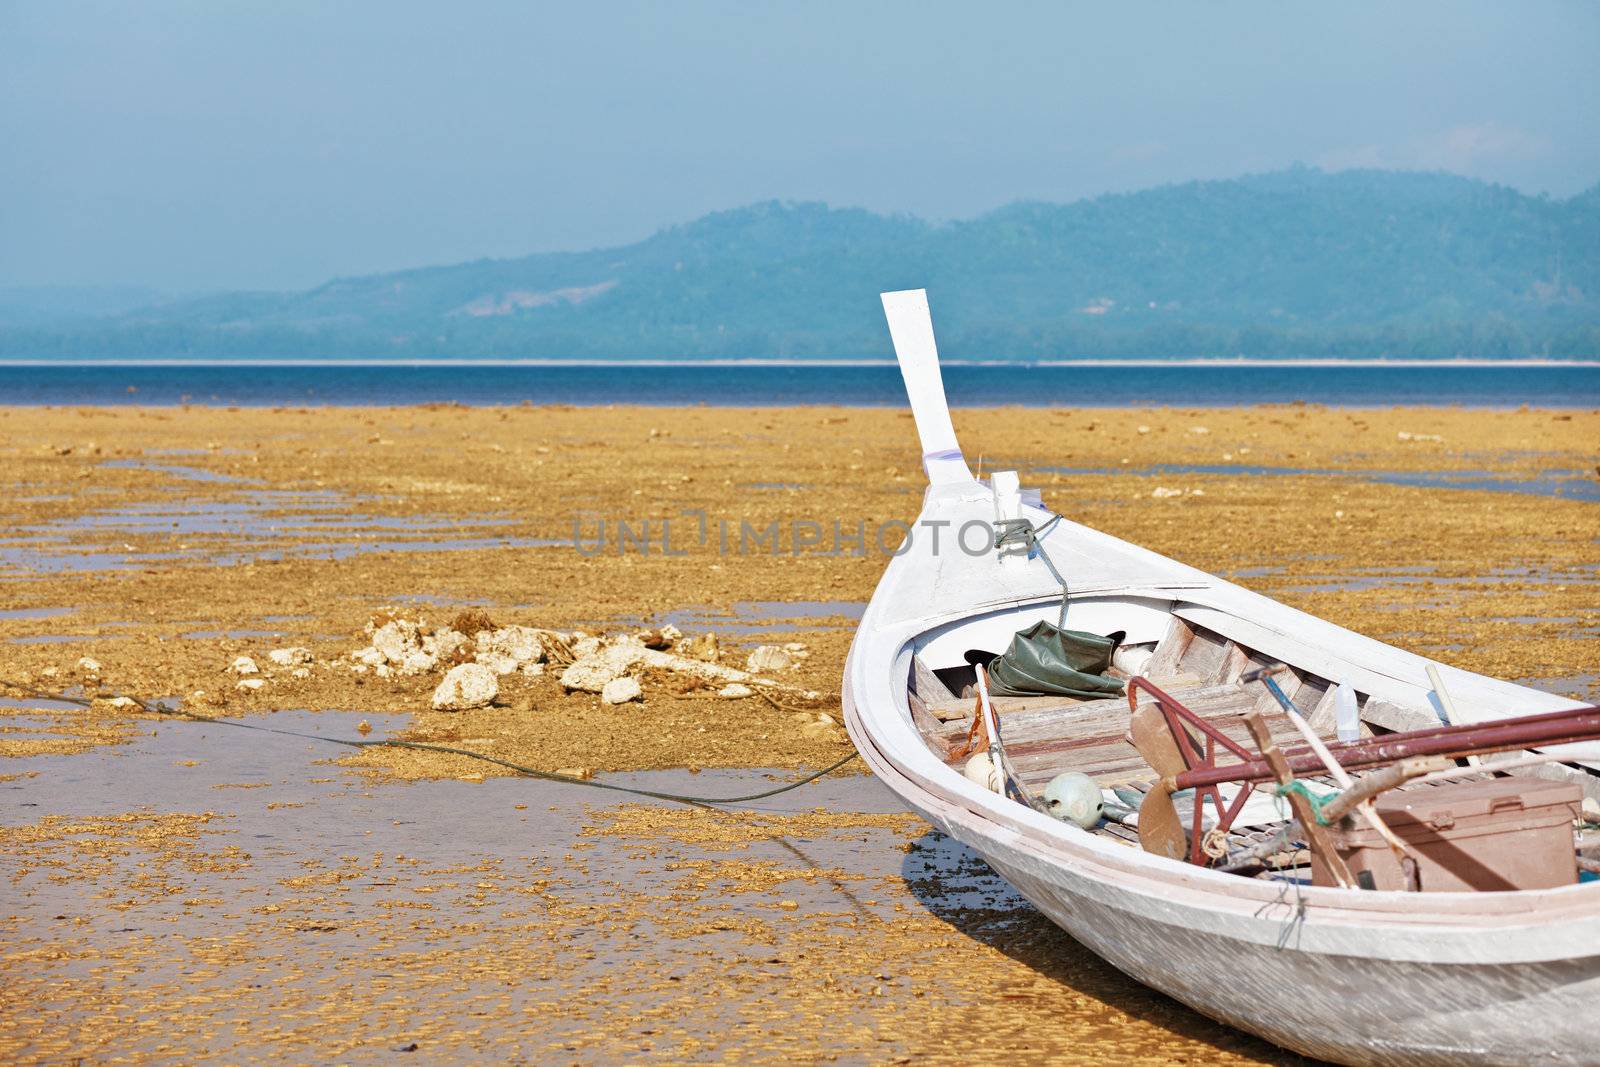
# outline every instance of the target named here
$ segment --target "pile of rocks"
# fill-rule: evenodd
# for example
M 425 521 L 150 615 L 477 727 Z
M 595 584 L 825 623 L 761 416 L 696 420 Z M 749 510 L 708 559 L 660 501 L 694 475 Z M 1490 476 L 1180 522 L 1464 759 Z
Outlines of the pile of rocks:
M 524 625 L 480 630 L 470 635 L 448 626 L 435 628 L 420 620 L 390 617 L 384 622 L 370 621 L 365 629 L 371 644 L 350 654 L 358 669 L 371 669 L 378 677 L 407 676 L 430 673 L 443 666 L 463 665 L 470 662 L 484 666 L 497 676 L 519 671 L 528 675 L 542 674 L 545 657 L 544 632 Z
M 570 645 L 573 658 L 560 676 L 560 684 L 568 691 L 597 692 L 606 703 L 617 704 L 642 698 L 643 690 L 638 675 L 647 670 L 668 672 L 709 684 L 720 683 L 719 695 L 732 700 L 751 697 L 760 689 L 789 692 L 814 700 L 817 695 L 758 674 L 796 668 L 806 653 L 803 645 L 761 646 L 749 655 L 746 671 L 718 664 L 720 654 L 714 634 L 682 641 L 678 630 L 669 626 L 657 631 L 600 638 L 580 633 Z M 669 652 L 676 642 L 681 651 Z
M 352 670 L 363 672 L 370 670 L 381 678 L 430 674 L 444 667 L 447 672 L 432 696 L 432 705 L 436 710 L 458 711 L 487 706 L 499 695 L 499 677 L 515 673 L 536 677 L 544 672 L 547 638 L 561 635 L 520 625 L 479 629 L 469 634 L 448 626 L 433 628 L 424 621 L 391 616 L 370 621 L 365 629 L 371 644 L 351 652 Z
M 281 668 L 297 679 L 307 677 L 315 665 L 388 679 L 443 674 L 430 701 L 437 711 L 462 711 L 491 705 L 499 696 L 500 679 L 508 675 L 541 676 L 549 666 L 560 666 L 559 684 L 567 691 L 595 693 L 607 704 L 620 705 L 645 699 L 644 680 L 656 671 L 717 688 L 719 697 L 744 700 L 763 692 L 814 700 L 818 695 L 769 676 L 798 668 L 809 653 L 803 644 L 762 645 L 749 653 L 743 670 L 719 663 L 722 654 L 715 633 L 686 638 L 674 626 L 610 635 L 555 631 L 517 625 L 500 627 L 483 618 L 459 617 L 453 625 L 437 626 L 390 612 L 375 617 L 364 629 L 369 643 L 341 660 L 319 665 L 310 649 L 294 647 L 269 651 L 266 673 L 251 656 L 238 656 L 228 669 L 239 677 L 235 688 L 258 691 Z
M 310 650 L 302 647 L 292 647 L 270 651 L 267 658 L 272 667 L 288 668 L 290 676 L 296 678 L 308 678 L 316 658 Z M 229 672 L 241 676 L 234 688 L 243 691 L 254 691 L 264 687 L 266 680 L 255 659 L 246 655 L 240 655 L 234 659 L 229 668 Z

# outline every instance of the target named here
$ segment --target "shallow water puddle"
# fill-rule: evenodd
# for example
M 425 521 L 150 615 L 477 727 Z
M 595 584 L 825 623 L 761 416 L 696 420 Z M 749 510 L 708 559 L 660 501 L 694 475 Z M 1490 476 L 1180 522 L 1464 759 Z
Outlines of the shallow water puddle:
M 1434 585 L 1442 588 L 1485 585 L 1545 585 L 1562 586 L 1600 584 L 1600 565 L 1559 570 L 1540 567 L 1500 567 L 1480 575 L 1437 575 L 1433 568 L 1425 566 L 1354 570 L 1348 573 L 1320 575 L 1295 573 L 1291 584 L 1275 587 L 1284 592 L 1307 593 L 1395 588 L 1409 590 Z M 1288 575 L 1288 568 L 1265 566 L 1237 572 L 1234 577 L 1269 578 Z M 1407 606 L 1417 606 L 1416 602 L 1408 602 Z
M 44 634 L 23 636 L 8 639 L 7 643 L 24 645 L 33 644 L 74 644 L 82 642 L 125 639 L 128 635 L 118 635 L 96 634 L 91 635 L 79 634 Z
M 4 937 L 9 1003 L 28 1005 L 26 1019 L 0 1029 L 0 1058 L 50 1058 L 63 1052 L 212 1060 L 332 1058 L 415 1048 L 429 1061 L 522 1057 L 596 1063 L 641 1056 L 758 1061 L 973 1051 L 1020 1050 L 1078 1050 L 1128 1062 L 1188 1057 L 1238 1060 L 1272 1053 L 1124 980 L 1049 925 L 961 845 L 930 831 L 869 776 L 836 776 L 734 811 L 719 812 L 525 779 L 382 784 L 323 762 L 340 750 L 301 738 L 194 722 L 157 722 L 122 748 L 12 762 L 30 775 L 0 782 L 0 871 L 11 906 Z M 756 792 L 788 777 L 751 770 L 614 775 L 603 780 L 715 796 Z M 281 713 L 249 722 L 354 739 L 354 715 Z M 368 717 L 378 738 L 405 725 L 402 717 Z M 997 995 L 1007 1010 L 974 1029 L 975 1010 L 988 1020 Z
M 107 468 L 144 470 L 168 475 L 182 480 L 240 484 L 258 484 L 259 480 L 187 465 L 156 463 L 138 459 L 114 459 L 103 461 L 100 465 Z M 193 450 L 166 450 L 155 453 L 170 455 L 203 454 Z
M 120 508 L 19 528 L 14 536 L 0 541 L 0 576 L 133 569 L 185 559 L 220 566 L 291 556 L 336 559 L 380 551 L 428 552 L 503 547 L 548 547 L 569 543 L 554 539 L 496 536 L 491 531 L 510 525 L 510 518 L 488 515 L 462 519 L 421 515 L 399 516 L 369 514 L 353 510 L 360 501 L 332 491 L 256 490 L 238 498 L 211 500 L 177 496 L 170 500 L 135 502 Z
M 7 620 L 37 620 L 58 617 L 70 614 L 78 609 L 71 607 L 47 607 L 43 608 L 28 608 L 0 610 L 0 621 Z
M 0 709 L 16 709 L 29 710 L 36 709 L 75 712 L 81 711 L 81 706 L 71 702 L 52 699 L 44 697 L 26 697 L 22 698 L 6 697 L 0 697 Z
M 1592 672 L 1563 677 L 1537 677 L 1518 679 L 1519 683 L 1543 691 L 1562 695 L 1600 705 L 1600 672 Z
M 1566 468 L 1543 470 L 1533 477 L 1487 470 L 1442 470 L 1330 469 L 1239 464 L 1153 464 L 1137 467 L 1109 467 L 1031 466 L 1024 464 L 1014 464 L 1021 469 L 1067 475 L 1129 475 L 1138 476 L 1195 474 L 1249 477 L 1262 476 L 1325 476 L 1356 479 L 1409 487 L 1508 492 L 1600 502 L 1600 481 L 1593 471 Z

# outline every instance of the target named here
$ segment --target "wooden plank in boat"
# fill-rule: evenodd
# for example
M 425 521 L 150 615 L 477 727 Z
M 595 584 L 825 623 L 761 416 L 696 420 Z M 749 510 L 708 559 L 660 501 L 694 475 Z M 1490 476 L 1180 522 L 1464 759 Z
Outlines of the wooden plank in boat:
M 1099 705 L 1116 705 L 1126 710 L 1126 698 L 1121 696 L 1091 701 L 1085 701 L 1057 696 L 1036 696 L 1032 697 L 994 697 L 991 702 L 1005 725 L 1012 721 L 1012 717 L 1023 713 L 1048 712 L 1073 713 Z M 943 723 L 970 723 L 975 707 L 975 698 L 952 697 L 928 702 L 929 711 Z M 1169 677 L 1152 676 L 1151 680 L 1165 691 L 1182 699 L 1180 692 L 1201 686 L 1201 680 L 1192 675 L 1183 674 Z M 947 725 L 944 730 L 955 729 Z
M 1313 675 L 1307 675 L 1294 699 L 1297 706 L 1319 736 L 1333 736 L 1335 729 L 1334 709 L 1332 693 L 1336 687 L 1326 680 Z
M 930 705 L 937 700 L 952 698 L 955 696 L 918 655 L 913 654 L 912 659 L 910 684 L 914 692 Z
M 1127 728 L 1130 713 L 1125 698 L 1118 697 L 1069 705 L 1044 703 L 1026 707 L 1005 709 L 997 699 L 1007 749 L 1103 736 L 1120 738 Z M 1207 718 L 1224 714 L 1239 717 L 1252 706 L 1250 697 L 1237 686 L 1203 686 L 1188 684 L 1162 688 L 1200 716 Z M 943 737 L 952 738 L 965 736 L 968 727 L 962 722 L 947 722 L 937 730 Z M 1048 698 L 1001 698 L 1009 700 L 1043 700 Z M 970 705 L 965 722 L 970 724 Z
M 1056 774 L 1071 770 L 1083 771 L 1101 781 L 1120 781 L 1148 777 L 1151 771 L 1125 737 L 1129 714 L 1125 700 L 1115 698 L 1072 705 L 1046 705 L 1012 711 L 1002 718 L 1007 750 L 1026 784 L 1041 786 Z M 1224 685 L 1162 687 L 1197 715 L 1213 723 L 1226 736 L 1252 752 L 1255 746 L 1244 723 L 1244 715 L 1258 705 L 1259 696 L 1236 683 Z M 1274 704 L 1267 719 L 1274 737 L 1282 745 L 1300 745 L 1300 734 Z M 964 725 L 950 722 L 939 728 L 941 743 L 950 751 L 966 734 Z M 1219 764 L 1236 763 L 1236 758 L 1225 751 L 1218 753 Z
M 1110 713 L 1100 712 L 1092 716 L 1077 717 L 1069 724 L 1031 723 L 1031 730 L 1007 729 L 1007 750 L 1019 767 L 1052 767 L 1055 771 L 1078 770 L 1097 775 L 1111 771 L 1122 772 L 1143 767 L 1143 761 L 1126 738 L 1127 712 Z M 1180 697 L 1192 711 L 1211 722 L 1228 737 L 1249 748 L 1249 738 L 1242 717 L 1252 708 L 1252 698 L 1235 686 L 1197 690 Z M 1281 713 L 1272 724 L 1285 740 L 1299 739 L 1296 730 Z M 1225 752 L 1218 757 L 1223 764 L 1236 761 Z
M 1008 748 L 1016 744 L 1024 745 L 1035 741 L 1090 734 L 1117 724 L 1119 729 L 1125 727 L 1128 711 L 1125 699 L 1120 697 L 1068 706 L 1048 705 L 1016 710 L 1001 717 L 1002 733 Z M 956 729 L 966 729 L 958 724 Z
M 1066 710 L 1083 705 L 1084 702 L 1058 696 L 1039 696 L 1035 697 L 991 697 L 991 705 L 1003 716 L 1025 712 Z M 970 722 L 976 706 L 976 698 L 951 697 L 927 702 L 930 712 L 942 722 Z
M 1143 671 L 1147 677 L 1156 678 L 1177 674 L 1179 664 L 1193 637 L 1194 629 L 1185 621 L 1174 616 L 1171 620 L 1166 634 L 1158 644 L 1150 660 Z
M 1149 673 L 1144 676 L 1168 693 L 1174 695 L 1181 689 L 1187 689 L 1203 687 L 1207 684 L 1205 680 L 1195 675 L 1187 673 L 1160 674 Z
M 1217 676 L 1217 680 L 1224 683 L 1235 682 L 1241 677 L 1244 672 L 1252 666 L 1252 654 L 1240 645 L 1230 643 L 1227 654 Z M 1265 661 L 1260 661 L 1254 665 L 1265 665 Z
M 1394 732 L 1401 732 L 1433 728 L 1443 725 L 1438 715 L 1433 712 L 1398 704 L 1384 699 L 1374 698 L 1367 700 L 1361 709 L 1361 719 L 1374 726 Z M 1329 718 L 1332 718 L 1331 704 L 1332 700 L 1330 691 L 1329 701 L 1330 707 Z
M 1113 821 L 1107 821 L 1098 828 L 1097 832 L 1101 835 L 1126 844 L 1138 845 L 1138 830 Z
M 1153 772 L 1125 739 L 1102 735 L 1094 738 L 1067 739 L 1024 746 L 1007 745 L 1007 749 L 1020 769 L 1024 766 L 1043 775 L 1043 780 L 1063 771 L 1076 770 L 1090 775 L 1102 783 L 1147 778 Z M 1242 714 L 1210 719 L 1224 734 L 1250 752 L 1255 752 L 1254 740 L 1249 736 Z M 1275 741 L 1281 745 L 1298 745 L 1302 743 L 1300 733 L 1280 714 L 1276 719 L 1268 721 Z M 1230 753 L 1222 751 L 1216 756 L 1219 766 L 1238 762 Z
M 1232 714 L 1241 716 L 1254 707 L 1257 694 L 1235 683 L 1217 684 L 1168 692 L 1196 715 L 1207 719 L 1223 715 Z M 1141 698 L 1140 705 L 1151 701 Z
M 958 740 L 944 736 L 939 729 L 940 724 L 928 709 L 926 704 L 917 693 L 908 691 L 908 701 L 913 720 L 929 749 L 942 761 L 947 761 L 960 744 Z
M 1281 711 L 1280 705 L 1264 683 L 1256 682 L 1245 687 L 1255 693 L 1254 708 L 1266 716 Z M 1276 676 L 1275 680 L 1290 700 L 1294 701 L 1300 688 L 1300 679 L 1290 671 Z M 1251 669 L 1262 664 L 1252 662 Z
M 1044 705 L 1015 709 L 1001 717 L 1003 733 L 1007 746 L 1094 736 L 1102 734 L 1119 736 L 1126 729 L 1130 713 L 1125 697 L 1117 697 L 1069 705 Z M 1196 701 L 1202 710 L 1196 714 L 1208 714 L 1216 705 L 1217 687 L 1189 687 L 1179 686 L 1167 691 L 1192 708 Z M 959 725 L 942 727 L 945 732 L 964 729 Z M 1227 687 L 1236 695 L 1238 687 Z
M 1096 745 L 1067 752 L 1044 750 L 1016 753 L 1007 745 L 1007 753 L 1026 786 L 1043 785 L 1058 774 L 1069 771 L 1079 771 L 1089 775 L 1102 784 L 1109 775 L 1118 771 L 1129 772 L 1140 769 L 1147 778 L 1151 771 L 1138 756 L 1132 745 L 1123 740 L 1104 740 Z
M 1044 784 L 1057 774 L 1068 771 L 1079 771 L 1088 775 L 1104 787 L 1119 783 L 1149 780 L 1153 770 L 1126 741 L 1061 752 L 1042 750 L 1013 756 L 1013 762 L 1023 776 L 1025 784 Z M 1299 735 L 1291 729 L 1276 736 L 1280 744 L 1299 743 Z M 1244 736 L 1247 732 L 1240 728 L 1238 741 L 1249 743 L 1250 751 L 1254 750 L 1253 742 Z M 1234 761 L 1230 758 L 1219 758 L 1218 762 L 1223 765 Z
M 1220 677 L 1233 647 L 1231 642 L 1209 631 L 1197 629 L 1178 665 L 1182 671 L 1194 674 L 1210 682 Z

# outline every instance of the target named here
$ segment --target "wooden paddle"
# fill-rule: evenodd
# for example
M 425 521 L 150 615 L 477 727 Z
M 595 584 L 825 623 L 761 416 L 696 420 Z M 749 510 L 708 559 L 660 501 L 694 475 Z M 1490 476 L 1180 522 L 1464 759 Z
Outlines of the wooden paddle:
M 1140 803 L 1137 822 L 1141 847 L 1147 852 L 1179 860 L 1187 858 L 1189 843 L 1172 799 L 1176 775 L 1188 769 L 1164 716 L 1155 703 L 1145 703 L 1136 708 L 1130 719 L 1129 740 L 1160 778 Z
M 1339 854 L 1325 828 L 1317 821 L 1316 814 L 1309 800 L 1300 792 L 1289 792 L 1287 798 L 1313 853 L 1320 857 L 1338 883 L 1345 888 L 1356 888 L 1356 882 L 1344 860 Z M 1280 786 L 1288 786 L 1295 780 L 1287 760 L 1278 748 L 1261 713 L 1253 710 L 1245 715 L 1245 723 Z

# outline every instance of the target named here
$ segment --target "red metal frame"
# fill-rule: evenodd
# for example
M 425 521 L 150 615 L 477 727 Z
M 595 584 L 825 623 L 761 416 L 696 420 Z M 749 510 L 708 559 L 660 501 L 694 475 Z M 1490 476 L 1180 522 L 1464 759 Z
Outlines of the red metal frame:
M 1245 763 L 1253 762 L 1257 757 L 1144 677 L 1136 676 L 1126 684 L 1130 712 L 1137 707 L 1136 691 L 1143 689 L 1151 695 L 1162 712 L 1187 767 L 1215 767 L 1216 748 L 1219 744 Z M 1231 805 L 1225 806 L 1217 785 L 1233 779 L 1222 779 L 1217 782 L 1194 785 L 1193 819 L 1190 836 L 1189 862 L 1204 866 L 1206 861 L 1203 851 L 1203 813 L 1205 800 L 1210 799 L 1217 813 L 1217 828 L 1224 832 L 1231 827 L 1255 787 L 1253 783 L 1246 781 Z M 1185 725 L 1194 727 L 1205 736 L 1205 753 L 1203 757 L 1194 749 L 1193 739 Z M 1179 784 L 1179 789 L 1192 787 Z
M 1194 789 L 1194 817 L 1190 835 L 1190 862 L 1205 866 L 1202 829 L 1204 800 L 1210 798 L 1218 815 L 1217 830 L 1228 831 L 1257 783 L 1275 780 L 1266 761 L 1231 739 L 1146 678 L 1137 675 L 1126 684 L 1130 711 L 1137 708 L 1137 691 L 1147 691 L 1161 710 L 1187 768 L 1174 778 L 1174 790 Z M 1438 755 L 1452 758 L 1600 739 L 1600 706 L 1592 705 L 1568 710 L 1504 719 L 1484 724 L 1437 727 L 1326 745 L 1332 756 L 1347 770 L 1387 764 L 1412 756 Z M 1314 776 L 1327 773 L 1321 759 L 1307 746 L 1282 750 L 1293 774 Z M 1235 781 L 1243 787 L 1231 805 L 1224 806 L 1218 785 Z M 1220 767 L 1215 761 L 1219 744 L 1242 762 Z M 1188 726 L 1200 732 L 1205 738 L 1204 755 L 1197 751 Z

